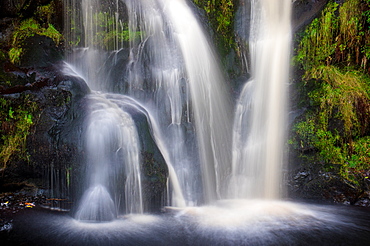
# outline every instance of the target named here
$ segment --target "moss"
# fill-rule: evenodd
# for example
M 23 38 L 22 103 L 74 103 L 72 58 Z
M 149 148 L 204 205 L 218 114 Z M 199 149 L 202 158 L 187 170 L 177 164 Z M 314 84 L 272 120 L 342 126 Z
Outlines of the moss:
M 370 106 L 367 81 L 361 74 L 356 74 L 356 72 L 342 72 L 337 68 L 333 66 L 320 66 L 312 69 L 305 76 L 306 79 L 315 79 L 318 84 L 315 90 L 311 91 L 308 95 L 312 101 L 319 105 L 321 113 L 327 117 L 334 117 L 343 121 L 343 126 L 346 136 L 350 138 L 352 136 L 360 133 L 358 115 L 367 112 L 358 112 L 356 107 L 359 101 L 366 102 Z M 334 115 L 333 112 L 337 112 Z
M 368 68 L 367 61 L 370 55 L 370 29 L 365 27 L 368 23 L 368 17 L 363 14 L 370 10 L 370 2 L 365 2 L 358 0 L 349 0 L 339 6 L 335 1 L 331 1 L 327 4 L 320 17 L 313 20 L 311 24 L 306 29 L 300 42 L 298 52 L 294 59 L 296 63 L 302 66 L 305 71 L 309 71 L 311 68 L 322 65 L 335 65 L 342 68 L 348 66 L 352 66 L 358 69 L 362 68 L 366 73 Z
M 8 164 L 14 158 L 28 161 L 29 157 L 26 146 L 26 140 L 34 123 L 34 119 L 37 111 L 37 104 L 27 95 L 25 95 L 16 100 L 9 98 L 0 98 L 0 104 L 2 108 L 0 112 L 1 133 L 0 156 L 3 166 L 4 171 Z
M 24 50 L 25 42 L 28 38 L 37 35 L 44 36 L 48 37 L 52 39 L 56 45 L 60 45 L 62 41 L 63 37 L 57 29 L 49 22 L 52 16 L 55 12 L 53 2 L 48 5 L 43 6 L 39 6 L 37 11 L 33 17 L 25 19 L 15 26 L 15 30 L 13 33 L 11 44 L 11 48 L 8 53 L 10 59 L 12 63 L 19 63 L 23 54 Z
M 194 0 L 194 2 L 197 6 L 205 11 L 210 22 L 212 29 L 216 31 L 216 42 L 223 55 L 227 54 L 231 48 L 234 48 L 235 44 L 233 27 L 234 21 L 234 14 L 235 12 L 234 5 L 235 7 L 234 0 Z
M 322 64 L 329 64 L 335 51 L 335 39 L 337 32 L 338 22 L 335 13 L 338 7 L 338 4 L 334 2 L 330 2 L 323 11 L 321 17 L 314 19 L 304 32 L 303 37 L 300 42 L 298 53 L 294 58 L 295 62 L 300 65 L 302 65 L 303 69 L 307 71 L 313 67 L 318 66 Z
M 51 3 L 47 5 L 42 6 L 38 6 L 35 14 L 36 18 L 38 18 L 41 22 L 46 23 L 51 23 L 52 16 L 55 14 L 55 5 L 54 1 L 51 1 Z
M 16 48 L 11 48 L 8 53 L 10 61 L 14 64 L 17 63 L 19 63 L 21 55 L 22 55 L 23 49 L 19 47 L 14 47 Z
M 369 156 L 370 150 L 369 138 L 370 134 L 370 80 L 367 67 L 368 52 L 364 48 L 369 43 L 370 29 L 366 29 L 367 16 L 363 14 L 363 10 L 369 9 L 369 1 L 349 0 L 340 5 L 330 0 L 320 17 L 316 19 L 307 27 L 301 40 L 295 61 L 305 72 L 302 81 L 302 97 L 308 97 L 306 103 L 309 108 L 303 117 L 293 126 L 293 138 L 289 141 L 292 147 L 301 152 L 302 157 L 311 159 L 312 163 L 321 163 L 326 171 L 333 171 L 341 175 L 345 179 L 358 186 L 364 178 L 365 170 L 370 170 L 370 160 Z

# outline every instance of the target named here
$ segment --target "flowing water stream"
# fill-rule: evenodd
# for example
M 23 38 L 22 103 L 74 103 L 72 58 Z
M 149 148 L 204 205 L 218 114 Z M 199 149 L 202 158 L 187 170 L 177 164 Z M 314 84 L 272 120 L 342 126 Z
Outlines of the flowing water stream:
M 281 174 L 283 169 L 284 137 L 286 122 L 286 90 L 289 78 L 291 27 L 290 21 L 291 1 L 257 0 L 251 0 L 251 17 L 249 39 L 251 74 L 252 79 L 246 83 L 241 92 L 236 108 L 234 123 L 232 171 L 229 190 L 230 198 L 263 198 L 276 199 L 280 197 L 281 191 Z

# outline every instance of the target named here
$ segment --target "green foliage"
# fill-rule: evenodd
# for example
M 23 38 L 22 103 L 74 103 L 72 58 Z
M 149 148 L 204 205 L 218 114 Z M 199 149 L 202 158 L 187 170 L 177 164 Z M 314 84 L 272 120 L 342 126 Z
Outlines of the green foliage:
M 31 127 L 34 123 L 33 121 L 35 113 L 37 112 L 37 104 L 34 102 L 26 95 L 18 102 L 16 102 L 10 99 L 0 98 L 0 104 L 2 109 L 0 112 L 1 133 L 0 150 L 0 158 L 3 162 L 3 168 L 5 169 L 7 165 L 12 158 L 17 158 L 22 159 L 27 161 L 29 157 L 28 156 L 26 148 L 26 141 L 27 137 L 30 132 Z
M 19 63 L 21 55 L 23 51 L 23 49 L 19 47 L 14 47 L 16 48 L 11 48 L 8 53 L 10 61 L 14 64 L 17 63 Z
M 63 37 L 59 32 L 52 24 L 48 22 L 44 25 L 41 25 L 37 20 L 38 18 L 42 22 L 51 20 L 51 16 L 54 12 L 54 8 L 52 3 L 45 6 L 40 6 L 35 14 L 35 18 L 29 18 L 21 21 L 15 28 L 13 35 L 11 44 L 11 48 L 8 54 L 10 59 L 12 63 L 18 63 L 20 60 L 24 50 L 23 47 L 27 38 L 37 35 L 45 36 L 50 38 L 54 41 L 56 45 L 60 44 L 63 38 Z
M 370 0 L 365 0 L 365 2 L 367 6 L 366 11 L 365 9 L 362 13 L 363 17 L 366 21 L 365 25 L 366 23 L 368 26 L 369 29 L 370 27 L 370 10 L 369 8 L 370 4 Z
M 52 2 L 47 5 L 42 6 L 38 6 L 36 11 L 35 15 L 38 19 L 44 23 L 50 23 L 52 18 L 52 15 L 55 14 L 55 6 L 54 1 L 50 1 Z
M 307 28 L 301 41 L 298 53 L 296 57 L 294 58 L 297 63 L 302 65 L 306 71 L 313 67 L 317 66 L 324 63 L 329 64 L 335 51 L 336 44 L 335 43 L 335 37 L 337 33 L 338 22 L 335 16 L 335 12 L 338 8 L 338 4 L 334 2 L 330 2 L 323 11 L 321 18 L 315 18 L 312 22 Z
M 116 13 L 104 12 L 99 12 L 94 14 L 93 15 L 92 20 L 96 27 L 96 31 L 95 29 L 92 37 L 88 37 L 90 44 L 96 47 L 107 50 L 112 50 L 120 48 L 124 42 L 129 42 L 130 40 L 139 38 L 141 34 L 140 32 L 130 33 L 127 24 L 124 24 L 117 19 Z M 79 39 L 77 39 L 76 46 L 79 42 Z
M 357 174 L 370 169 L 370 81 L 367 68 L 367 60 L 370 54 L 369 41 L 370 34 L 369 29 L 365 28 L 369 23 L 369 13 L 362 10 L 369 10 L 369 1 L 349 0 L 340 5 L 333 1 L 329 2 L 319 18 L 315 19 L 306 29 L 300 42 L 297 54 L 294 58 L 296 65 L 300 65 L 305 72 L 302 85 L 305 93 L 304 97 L 308 97 L 309 108 L 303 118 L 293 126 L 293 137 L 289 142 L 293 148 L 301 151 L 302 155 L 313 162 L 322 164 L 328 170 L 335 171 L 344 178 L 355 184 L 363 177 Z
M 365 7 L 362 1 L 358 0 L 348 0 L 340 6 L 334 1 L 329 2 L 323 11 L 321 17 L 314 19 L 310 25 L 306 29 L 300 42 L 299 49 L 297 55 L 294 59 L 297 64 L 302 65 L 303 69 L 307 71 L 314 67 L 322 65 L 329 65 L 336 64 L 341 67 L 348 66 L 361 67 L 367 70 L 367 61 L 370 56 L 370 30 L 363 27 L 369 21 L 368 17 L 365 13 L 370 14 L 368 3 Z M 364 13 L 363 9 L 367 9 Z
M 355 173 L 370 169 L 370 160 L 369 156 L 370 150 L 369 138 L 370 133 L 369 129 L 370 124 L 369 120 L 370 112 L 369 78 L 365 75 L 361 73 L 353 71 L 341 72 L 337 67 L 324 65 L 310 70 L 311 73 L 307 73 L 305 78 L 309 80 L 305 83 L 315 83 L 313 89 L 307 93 L 311 103 L 310 109 L 306 114 L 304 119 L 296 123 L 293 128 L 294 136 L 290 141 L 291 146 L 301 152 L 303 156 L 310 158 L 321 163 L 329 170 L 333 170 L 352 182 L 357 183 L 357 175 L 349 175 Z
M 206 11 L 209 20 L 213 29 L 217 31 L 216 41 L 218 42 L 218 46 L 221 47 L 223 52 L 228 50 L 233 47 L 234 43 L 233 23 L 234 19 L 234 0 L 194 0 L 194 2 L 197 6 Z
M 346 138 L 360 133 L 358 115 L 361 114 L 365 114 L 368 112 L 357 112 L 358 101 L 365 102 L 370 106 L 368 91 L 368 86 L 364 77 L 360 74 L 356 74 L 356 72 L 348 72 L 344 73 L 334 66 L 319 66 L 311 69 L 305 76 L 306 79 L 314 79 L 318 81 L 315 89 L 307 94 L 313 102 L 320 107 L 320 112 L 327 117 L 339 118 L 343 123 Z M 336 114 L 332 115 L 335 110 Z

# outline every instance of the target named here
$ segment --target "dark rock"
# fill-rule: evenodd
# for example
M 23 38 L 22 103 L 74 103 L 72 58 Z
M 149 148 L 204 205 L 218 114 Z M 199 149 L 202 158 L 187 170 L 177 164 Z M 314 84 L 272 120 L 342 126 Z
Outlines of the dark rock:
M 294 31 L 297 31 L 303 27 L 311 22 L 320 12 L 325 6 L 328 1 L 329 0 L 296 0 L 293 4 L 293 10 L 292 14 L 293 28 Z
M 304 199 L 324 201 L 332 202 L 340 204 L 350 205 L 359 204 L 366 204 L 366 200 L 370 197 L 365 196 L 361 198 L 362 191 L 359 187 L 352 184 L 347 181 L 343 178 L 329 172 L 324 172 L 306 169 L 305 171 L 304 169 L 297 172 L 293 173 L 290 179 L 289 186 L 289 197 L 297 199 Z
M 2 0 L 0 3 L 0 12 L 1 16 L 8 17 L 12 17 L 21 16 L 25 18 L 28 18 L 32 16 L 36 10 L 38 6 L 46 5 L 47 4 L 51 2 L 51 0 Z
M 0 1 L 0 16 L 3 17 L 15 17 L 17 16 L 19 11 L 19 7 L 23 4 L 24 0 L 4 0 Z
M 142 152 L 141 151 L 143 179 L 143 187 L 145 203 L 151 207 L 144 208 L 146 211 L 159 212 L 163 206 L 163 202 L 165 199 L 166 184 L 168 175 L 168 169 L 165 161 L 154 139 L 148 115 L 143 113 L 132 107 L 126 107 L 127 112 L 130 114 L 135 122 L 139 135 Z
M 45 36 L 35 35 L 28 38 L 24 41 L 24 45 L 22 46 L 23 50 L 23 54 L 21 55 L 20 62 L 20 67 L 25 68 L 41 68 L 48 67 L 62 60 L 61 50 L 59 49 L 51 38 Z
M 12 36 L 13 30 L 14 32 L 14 27 L 13 23 L 15 20 L 14 18 L 6 17 L 0 19 L 0 45 L 2 48 L 3 49 L 9 49 L 9 45 L 11 44 Z

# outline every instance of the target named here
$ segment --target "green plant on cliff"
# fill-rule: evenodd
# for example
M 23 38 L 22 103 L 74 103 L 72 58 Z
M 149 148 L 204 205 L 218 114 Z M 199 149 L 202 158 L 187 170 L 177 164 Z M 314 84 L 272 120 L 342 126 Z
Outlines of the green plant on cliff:
M 4 171 L 5 169 L 12 158 L 16 158 L 28 161 L 28 156 L 26 148 L 26 139 L 30 132 L 31 127 L 34 123 L 33 121 L 35 113 L 37 112 L 37 104 L 33 101 L 26 95 L 19 100 L 15 101 L 11 99 L 0 98 L 0 104 L 2 108 L 0 112 L 1 133 L 0 150 L 0 158 L 2 161 L 2 167 Z
M 51 16 L 55 13 L 53 2 L 48 5 L 43 6 L 39 6 L 36 12 L 33 17 L 26 19 L 22 20 L 20 23 L 15 25 L 15 30 L 12 37 L 11 48 L 8 53 L 11 63 L 18 63 L 20 60 L 24 50 L 25 41 L 30 37 L 37 35 L 44 36 L 48 37 L 52 39 L 56 45 L 60 44 L 63 38 L 62 34 L 50 23 Z
M 212 28 L 217 32 L 216 37 L 216 41 L 222 52 L 225 53 L 231 48 L 233 48 L 234 44 L 234 33 L 233 29 L 235 8 L 234 10 L 234 0 L 194 0 L 194 2 L 199 8 L 204 9 L 210 22 Z
M 367 47 L 370 42 L 370 29 L 365 27 L 369 24 L 369 19 L 362 10 L 370 10 L 369 1 L 349 0 L 340 5 L 330 0 L 320 17 L 315 19 L 306 29 L 301 40 L 295 61 L 305 72 L 302 81 L 302 90 L 308 98 L 305 103 L 309 107 L 304 116 L 293 128 L 294 136 L 290 142 L 293 147 L 301 151 L 303 156 L 309 158 L 314 162 L 323 164 L 326 170 L 334 171 L 356 185 L 360 179 L 364 179 L 363 172 L 370 169 L 370 80 L 368 73 L 367 61 L 370 52 Z
M 300 42 L 299 49 L 295 58 L 295 62 L 301 65 L 306 72 L 317 66 L 334 64 L 341 68 L 351 66 L 357 69 L 367 70 L 367 60 L 370 54 L 369 39 L 370 41 L 370 28 L 365 28 L 370 25 L 368 17 L 364 13 L 370 10 L 370 2 L 365 3 L 359 0 L 348 0 L 340 6 L 335 1 L 330 1 L 322 12 L 321 17 L 314 19 L 304 32 L 303 37 Z
M 55 5 L 54 1 L 51 1 L 49 4 L 41 6 L 38 6 L 35 14 L 36 18 L 40 20 L 41 22 L 46 23 L 51 23 L 52 16 L 55 14 Z

